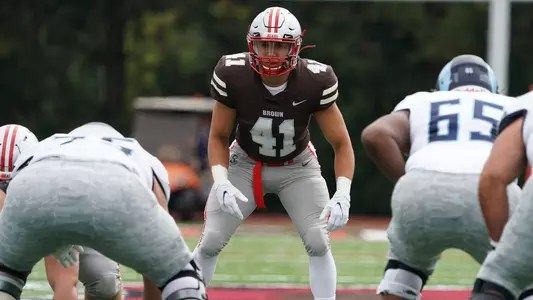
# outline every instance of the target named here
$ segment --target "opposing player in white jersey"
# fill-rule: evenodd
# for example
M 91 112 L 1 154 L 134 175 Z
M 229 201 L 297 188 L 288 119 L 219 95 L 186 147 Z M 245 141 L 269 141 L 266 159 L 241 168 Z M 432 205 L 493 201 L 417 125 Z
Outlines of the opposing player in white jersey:
M 63 300 L 78 299 L 77 283 L 79 278 L 85 288 L 85 299 L 99 299 L 106 300 L 122 298 L 122 294 L 119 267 L 117 263 L 104 256 L 93 249 L 86 247 L 79 255 L 79 265 L 75 265 L 76 253 L 57 252 L 57 258 L 50 256 L 44 257 L 44 262 L 47 279 L 54 292 L 53 298 Z M 34 134 L 24 126 L 13 124 L 9 124 L 0 127 L 0 211 L 3 206 L 5 195 L 15 163 L 22 152 L 30 150 L 38 141 Z
M 524 99 L 506 110 L 506 116 L 501 123 L 499 136 L 495 141 L 494 146 L 481 174 L 479 188 L 479 199 L 483 215 L 488 228 L 491 239 L 497 244 L 496 249 L 489 254 L 481 267 L 474 286 L 472 300 L 533 299 L 533 255 L 532 249 L 533 245 L 533 181 L 531 177 L 527 179 L 521 198 L 511 218 L 507 208 L 510 200 L 504 192 L 506 186 L 518 178 L 527 164 L 533 163 L 533 101 L 528 101 Z
M 23 152 L 15 164 L 3 210 L 0 218 L 0 299 L 19 299 L 28 274 L 36 262 L 59 249 L 65 249 L 65 257 L 75 248 L 68 245 L 81 245 L 91 247 L 122 264 L 129 266 L 152 280 L 162 291 L 162 299 L 207 299 L 205 288 L 198 268 L 174 221 L 163 208 L 168 200 L 169 193 L 168 176 L 161 163 L 142 148 L 136 140 L 124 137 L 109 125 L 102 123 L 89 123 L 66 134 L 56 134 L 35 145 L 31 150 Z
M 516 100 L 497 94 L 497 85 L 492 69 L 479 57 L 472 55 L 460 55 L 451 60 L 439 73 L 436 92 L 421 92 L 408 96 L 396 106 L 393 112 L 378 119 L 363 130 L 362 139 L 368 154 L 385 175 L 396 182 L 391 201 L 392 219 L 388 229 L 390 247 L 389 260 L 377 292 L 385 299 L 419 299 L 422 288 L 433 271 L 436 263 L 443 251 L 449 248 L 458 248 L 469 254 L 480 264 L 491 249 L 487 231 L 482 218 L 477 197 L 478 180 L 484 163 L 490 152 L 504 108 Z M 509 191 L 513 198 L 518 197 L 520 191 L 517 185 L 512 184 Z

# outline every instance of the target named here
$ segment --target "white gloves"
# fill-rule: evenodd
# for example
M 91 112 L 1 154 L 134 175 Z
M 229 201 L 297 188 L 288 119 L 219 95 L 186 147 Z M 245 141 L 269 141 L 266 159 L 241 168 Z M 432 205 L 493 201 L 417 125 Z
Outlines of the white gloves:
M 212 190 L 215 194 L 215 196 L 220 204 L 221 210 L 241 220 L 243 219 L 243 215 L 239 208 L 237 203 L 237 199 L 247 203 L 248 201 L 247 197 L 242 194 L 237 188 L 235 188 L 227 178 L 227 169 L 221 165 L 217 165 L 212 167 L 212 171 L 214 179 Z
M 243 219 L 243 215 L 239 208 L 236 199 L 240 200 L 244 202 L 248 201 L 247 197 L 245 196 L 226 179 L 226 180 L 218 182 L 214 182 L 212 189 L 215 193 L 215 195 L 220 204 L 221 210 L 241 220 Z
M 348 221 L 349 217 L 350 199 L 350 192 L 351 180 L 345 177 L 339 177 L 337 180 L 337 190 L 333 196 L 328 202 L 322 212 L 319 218 L 321 220 L 325 220 L 327 217 L 327 225 L 326 227 L 328 231 L 333 231 L 342 227 L 346 225 Z
M 78 259 L 78 254 L 83 252 L 84 250 L 82 246 L 76 245 L 68 245 L 63 247 L 62 247 L 55 251 L 52 255 L 55 259 L 59 261 L 63 267 L 67 268 L 77 263 Z

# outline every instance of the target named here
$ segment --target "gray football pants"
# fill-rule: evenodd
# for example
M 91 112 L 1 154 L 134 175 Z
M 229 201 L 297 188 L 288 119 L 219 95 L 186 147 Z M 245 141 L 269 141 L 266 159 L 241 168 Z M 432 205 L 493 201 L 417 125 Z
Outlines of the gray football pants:
M 307 253 L 311 256 L 323 256 L 329 249 L 329 235 L 325 227 L 325 221 L 320 221 L 319 217 L 329 198 L 328 190 L 325 181 L 321 175 L 320 166 L 316 157 L 310 148 L 307 148 L 293 160 L 292 164 L 281 166 L 263 166 L 262 176 L 264 193 L 274 193 L 278 195 L 281 202 L 294 224 L 303 241 Z M 197 249 L 204 255 L 210 257 L 218 255 L 241 223 L 240 220 L 222 211 L 214 193 L 210 192 L 205 210 L 205 221 L 203 230 Z M 252 184 L 252 169 L 255 163 L 235 142 L 230 151 L 229 181 L 250 200 L 247 202 L 237 201 L 244 218 L 248 217 L 256 207 L 253 195 Z
M 514 213 L 506 225 L 503 233 L 495 251 L 493 251 L 488 255 L 479 272 L 477 277 L 485 280 L 496 283 L 506 288 L 517 297 L 523 290 L 533 288 L 532 282 L 533 282 L 533 220 L 532 216 L 533 212 L 533 180 L 530 178 L 525 185 L 522 196 Z
M 121 289 L 121 281 L 119 267 L 117 263 L 93 249 L 88 247 L 84 247 L 84 251 L 79 256 L 79 281 L 82 282 L 85 288 L 85 293 L 92 297 L 90 299 L 112 299 Z
M 97 250 L 104 255 L 145 275 L 160 286 L 185 267 L 193 257 L 184 241 L 175 222 L 159 205 L 153 193 L 143 185 L 138 176 L 121 165 L 107 162 L 86 162 L 49 159 L 34 163 L 25 168 L 12 180 L 7 194 L 5 206 L 0 216 L 0 262 L 13 270 L 24 272 L 30 271 L 37 261 L 53 252 L 61 246 L 73 244 L 87 246 Z
M 478 189 L 479 175 L 469 174 L 457 174 L 420 170 L 413 170 L 404 175 L 397 183 L 394 189 L 391 202 L 393 216 L 388 229 L 388 236 L 390 243 L 390 248 L 389 258 L 399 261 L 428 275 L 432 273 L 436 263 L 444 250 L 452 248 L 460 249 L 472 256 L 477 262 L 481 263 L 491 249 L 490 240 L 482 215 L 478 199 Z M 510 207 L 517 203 L 520 193 L 519 187 L 514 183 L 508 189 Z

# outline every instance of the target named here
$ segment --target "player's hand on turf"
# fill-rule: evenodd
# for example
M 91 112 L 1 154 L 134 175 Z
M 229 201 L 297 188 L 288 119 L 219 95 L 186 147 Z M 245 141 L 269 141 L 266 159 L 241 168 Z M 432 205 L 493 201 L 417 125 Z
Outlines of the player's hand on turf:
M 222 210 L 223 211 L 241 220 L 244 218 L 241 212 L 237 203 L 237 200 L 240 200 L 244 202 L 248 202 L 247 197 L 242 194 L 239 190 L 232 185 L 228 179 L 220 181 L 214 183 L 212 188 L 219 203 Z
M 60 248 L 53 253 L 52 256 L 63 265 L 63 267 L 67 268 L 77 263 L 78 259 L 78 255 L 84 251 L 83 247 L 78 245 L 69 245 Z
M 327 217 L 327 225 L 326 227 L 328 231 L 333 231 L 342 227 L 346 225 L 349 217 L 350 199 L 350 195 L 341 191 L 337 190 L 333 196 L 328 202 L 322 212 L 319 218 L 321 220 L 325 220 Z

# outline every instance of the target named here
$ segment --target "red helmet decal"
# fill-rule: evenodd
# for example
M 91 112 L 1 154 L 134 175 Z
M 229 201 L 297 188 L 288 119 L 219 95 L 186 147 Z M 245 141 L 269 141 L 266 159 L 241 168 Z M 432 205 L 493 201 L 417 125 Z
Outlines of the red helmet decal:
M 0 161 L 0 171 L 5 172 L 11 172 L 14 167 L 14 156 L 18 127 L 18 125 L 9 125 L 6 126 L 3 134 L 2 147 Z

